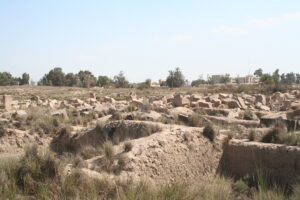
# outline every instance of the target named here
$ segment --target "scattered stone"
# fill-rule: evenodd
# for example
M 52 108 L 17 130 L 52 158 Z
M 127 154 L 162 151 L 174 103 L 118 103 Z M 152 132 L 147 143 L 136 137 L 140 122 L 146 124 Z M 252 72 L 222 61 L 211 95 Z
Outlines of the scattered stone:
M 241 97 L 237 97 L 237 100 L 240 105 L 242 109 L 247 109 L 247 106 L 246 106 L 244 101 Z
M 190 105 L 190 100 L 186 97 L 184 97 L 180 94 L 178 94 L 174 96 L 173 105 L 176 107 L 180 107 Z
M 134 106 L 138 107 L 142 107 L 144 105 L 142 100 L 134 99 L 132 99 L 131 104 Z
M 105 96 L 104 98 L 104 102 L 108 102 L 114 104 L 115 103 L 115 99 L 111 98 L 112 97 Z
M 231 99 L 230 102 L 229 100 L 227 104 L 230 109 L 241 108 L 241 105 L 235 100 Z
M 212 106 L 213 108 L 212 103 L 204 101 L 205 100 L 200 100 L 196 103 L 198 103 L 199 107 L 204 108 L 212 108 Z
M 61 117 L 66 120 L 69 119 L 68 115 L 65 109 L 59 109 L 61 110 L 52 111 L 51 114 L 53 116 L 57 116 Z

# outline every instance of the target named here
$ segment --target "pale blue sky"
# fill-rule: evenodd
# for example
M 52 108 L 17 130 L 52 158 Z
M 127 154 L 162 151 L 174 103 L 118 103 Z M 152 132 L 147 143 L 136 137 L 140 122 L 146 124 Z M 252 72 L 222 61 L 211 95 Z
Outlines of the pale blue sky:
M 138 82 L 150 78 L 154 80 L 163 79 L 168 75 L 168 70 L 179 66 L 188 80 L 196 79 L 200 75 L 227 73 L 234 75 L 244 75 L 261 67 L 267 72 L 274 71 L 277 67 L 282 72 L 300 72 L 300 0 L 251 0 L 246 1 L 238 0 L 187 0 L 183 1 L 169 0 L 93 0 L 68 0 L 0 0 L 0 71 L 8 71 L 17 77 L 26 71 L 37 81 L 44 74 L 54 67 L 62 67 L 65 72 L 77 72 L 83 69 L 90 70 L 96 75 L 107 75 L 111 77 L 122 70 L 131 82 Z

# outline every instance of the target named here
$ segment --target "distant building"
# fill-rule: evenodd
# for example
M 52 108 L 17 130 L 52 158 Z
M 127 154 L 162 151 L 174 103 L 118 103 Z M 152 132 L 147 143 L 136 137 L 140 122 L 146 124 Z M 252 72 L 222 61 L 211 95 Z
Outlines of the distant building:
M 214 84 L 255 84 L 259 83 L 260 79 L 260 78 L 255 76 L 249 75 L 248 75 L 244 77 L 230 77 L 229 73 L 224 75 L 212 75 L 211 78 L 211 83 Z
M 259 83 L 260 79 L 261 78 L 250 75 L 248 75 L 244 77 L 238 77 L 234 78 L 236 79 L 236 84 L 255 84 Z
M 150 86 L 151 88 L 155 88 L 160 87 L 160 84 L 156 82 L 152 82 L 152 80 L 150 80 Z

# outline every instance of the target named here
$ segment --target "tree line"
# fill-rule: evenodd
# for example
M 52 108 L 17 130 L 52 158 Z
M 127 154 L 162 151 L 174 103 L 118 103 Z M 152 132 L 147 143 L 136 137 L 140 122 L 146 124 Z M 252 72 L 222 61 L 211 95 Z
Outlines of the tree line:
M 253 73 L 257 76 L 260 77 L 260 82 L 263 84 L 271 84 L 278 85 L 282 84 L 285 85 L 289 85 L 300 84 L 300 74 L 292 72 L 288 73 L 284 74 L 286 73 L 279 74 L 279 69 L 277 69 L 271 74 L 267 73 L 263 73 L 263 70 L 260 68 Z
M 28 73 L 23 73 L 21 77 L 14 77 L 8 72 L 0 72 L 0 86 L 18 85 L 28 85 L 29 83 L 30 77 Z
M 87 88 L 96 86 L 103 87 L 107 87 L 126 88 L 130 87 L 147 88 L 151 87 L 152 82 L 150 78 L 141 83 L 136 84 L 132 84 L 126 79 L 125 75 L 122 71 L 117 75 L 112 78 L 107 77 L 109 76 L 102 75 L 97 77 L 91 72 L 86 70 L 84 71 L 82 70 L 77 73 L 69 73 L 65 74 L 61 68 L 57 67 L 52 69 L 47 73 L 36 83 L 40 86 L 58 86 L 81 87 Z M 255 70 L 254 75 L 260 78 L 260 82 L 263 84 L 272 84 L 276 85 L 283 84 L 287 85 L 300 84 L 300 74 L 293 73 L 293 72 L 285 74 L 280 74 L 278 69 L 271 74 L 263 73 L 263 71 L 260 67 L 259 69 Z M 170 70 L 169 74 L 165 80 L 159 80 L 159 86 L 176 87 L 180 87 L 185 85 L 189 85 L 188 80 L 186 80 L 180 68 L 175 68 L 174 70 Z M 8 72 L 0 72 L 0 86 L 21 85 L 29 85 L 30 77 L 28 73 L 23 73 L 22 77 L 14 77 Z M 190 86 L 198 86 L 202 84 L 208 84 L 211 82 L 208 80 L 204 80 L 203 78 L 199 78 L 192 81 Z M 224 79 L 224 83 L 227 82 L 226 78 L 230 79 L 228 74 Z

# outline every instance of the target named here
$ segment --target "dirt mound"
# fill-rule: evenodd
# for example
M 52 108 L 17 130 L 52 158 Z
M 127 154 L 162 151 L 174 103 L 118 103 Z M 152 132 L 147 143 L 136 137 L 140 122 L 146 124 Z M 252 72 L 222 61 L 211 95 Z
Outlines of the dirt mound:
M 58 137 L 54 138 L 51 145 L 54 150 L 59 151 L 66 151 L 79 152 L 83 147 L 90 146 L 96 147 L 101 146 L 104 142 L 108 140 L 117 143 L 124 141 L 126 139 L 132 139 L 149 136 L 150 135 L 161 130 L 161 128 L 159 124 L 149 122 L 133 121 L 129 121 L 124 120 L 120 121 L 114 121 L 104 124 L 99 124 L 94 128 L 88 131 L 73 135 L 66 131 L 61 132 Z
M 164 182 L 169 182 L 178 180 L 182 181 L 201 180 L 206 180 L 212 178 L 216 173 L 220 158 L 222 154 L 221 139 L 217 139 L 212 143 L 202 135 L 202 128 L 196 128 L 173 125 L 172 126 L 160 124 L 163 130 L 148 136 L 130 140 L 133 146 L 131 151 L 127 153 L 124 150 L 124 142 L 114 146 L 117 155 L 124 155 L 129 159 L 124 170 L 117 174 L 108 174 L 104 171 L 99 170 L 100 161 L 102 156 L 95 157 L 87 161 L 88 163 L 88 167 L 83 169 L 84 172 L 93 177 L 97 176 L 102 177 L 105 175 L 124 180 L 142 180 L 146 179 L 156 184 Z M 137 126 L 141 126 L 140 122 L 135 121 L 127 122 L 126 120 L 125 124 L 135 127 Z M 106 125 L 110 127 L 116 127 L 117 121 Z M 125 125 L 121 123 L 121 128 Z

